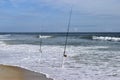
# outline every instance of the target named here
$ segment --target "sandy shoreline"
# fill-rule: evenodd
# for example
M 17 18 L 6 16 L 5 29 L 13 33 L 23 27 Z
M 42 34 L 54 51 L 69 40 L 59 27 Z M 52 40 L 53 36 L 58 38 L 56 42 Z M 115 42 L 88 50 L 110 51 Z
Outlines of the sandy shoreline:
M 31 71 L 18 67 L 5 65 L 0 65 L 0 80 L 52 80 L 54 79 L 49 79 L 43 74 L 38 73 Z

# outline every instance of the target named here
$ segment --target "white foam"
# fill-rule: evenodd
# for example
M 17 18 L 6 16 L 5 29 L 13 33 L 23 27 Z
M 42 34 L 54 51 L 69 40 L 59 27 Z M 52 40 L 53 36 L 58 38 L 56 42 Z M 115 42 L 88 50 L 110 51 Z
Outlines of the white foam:
M 0 41 L 0 46 L 3 47 L 1 48 L 6 47 L 6 43 L 2 41 Z
M 0 35 L 0 41 L 7 40 L 12 40 L 7 37 L 11 36 L 11 34 L 8 34 L 4 35 Z
M 118 37 L 109 37 L 105 36 L 107 37 L 99 36 L 93 36 L 93 39 L 96 40 L 101 40 L 114 41 L 120 41 L 120 38 Z
M 0 35 L 0 38 L 4 38 L 10 36 L 11 36 L 11 34 L 7 34 L 5 35 Z
M 120 56 L 119 52 L 115 52 L 101 51 L 91 50 L 89 49 L 105 48 L 107 47 L 101 46 L 84 47 L 82 46 L 68 46 L 67 49 L 67 53 L 68 57 L 64 60 L 66 60 L 64 66 L 66 68 L 61 68 L 61 61 L 63 53 L 63 46 L 50 45 L 42 46 L 43 53 L 40 53 L 39 50 L 39 46 L 35 45 L 4 45 L 4 47 L 1 45 L 0 46 L 0 63 L 3 64 L 19 66 L 33 71 L 43 73 L 47 75 L 47 77 L 54 78 L 57 80 L 107 80 L 105 79 L 112 80 L 119 80 L 120 77 L 108 76 L 106 75 L 114 75 L 116 72 L 118 76 L 119 74 L 118 70 L 120 70 L 120 68 L 118 67 L 112 67 L 112 65 L 116 65 L 116 64 L 120 66 L 120 64 L 115 62 L 115 57 L 110 58 L 112 59 L 111 61 L 105 62 L 101 59 L 103 58 L 104 59 L 109 58 L 108 55 Z M 93 54 L 97 54 L 98 55 L 93 55 Z M 5 43 L 0 42 L 3 44 Z M 113 72 L 114 70 L 114 74 Z
M 53 36 L 43 36 L 39 35 L 39 38 L 51 38 Z

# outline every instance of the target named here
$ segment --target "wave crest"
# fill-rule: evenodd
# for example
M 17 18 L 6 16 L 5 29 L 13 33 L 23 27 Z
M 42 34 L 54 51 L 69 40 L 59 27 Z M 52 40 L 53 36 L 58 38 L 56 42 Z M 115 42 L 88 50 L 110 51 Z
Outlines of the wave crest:
M 11 36 L 11 34 L 8 34 L 4 35 L 0 35 L 0 38 L 3 38 Z
M 44 39 L 48 38 L 51 38 L 53 36 L 43 36 L 39 35 L 39 38 L 46 38 Z
M 113 41 L 120 41 L 120 37 L 113 37 L 101 36 L 93 36 L 92 39 L 95 40 L 100 40 Z

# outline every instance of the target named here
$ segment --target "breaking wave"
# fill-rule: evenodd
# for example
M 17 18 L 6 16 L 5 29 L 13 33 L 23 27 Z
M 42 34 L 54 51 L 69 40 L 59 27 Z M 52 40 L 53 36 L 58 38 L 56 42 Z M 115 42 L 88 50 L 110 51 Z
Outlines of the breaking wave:
M 53 36 L 45 36 L 39 35 L 39 38 L 46 38 L 44 39 L 48 38 L 51 38 Z
M 3 34 L 5 35 L 0 35 L 0 41 L 5 40 L 3 41 L 8 40 L 12 40 L 8 37 L 11 37 L 11 34 Z
M 11 36 L 11 34 L 8 34 L 4 35 L 0 35 L 0 38 L 3 38 Z
M 113 41 L 120 41 L 120 37 L 113 37 L 101 36 L 93 36 L 92 39 L 95 40 L 100 40 Z

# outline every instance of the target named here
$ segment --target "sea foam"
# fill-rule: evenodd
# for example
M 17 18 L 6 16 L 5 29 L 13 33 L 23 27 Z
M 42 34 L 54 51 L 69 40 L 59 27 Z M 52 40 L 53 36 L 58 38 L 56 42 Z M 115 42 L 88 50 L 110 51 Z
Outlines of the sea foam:
M 93 36 L 93 39 L 96 40 L 101 40 L 114 41 L 120 41 L 120 37 L 109 37 L 105 36 L 107 37 L 101 36 Z
M 43 73 L 47 74 L 48 76 L 57 80 L 107 80 L 119 80 L 120 76 L 119 74 L 120 66 L 119 62 L 120 58 L 120 52 L 118 51 L 101 51 L 97 49 L 101 48 L 105 49 L 110 47 L 108 46 L 86 46 L 67 46 L 67 50 L 66 53 L 68 56 L 69 57 L 65 58 L 64 64 L 64 68 L 61 68 L 62 61 L 63 57 L 63 54 L 64 46 L 54 45 L 43 45 L 42 48 L 42 52 L 43 53 L 39 52 L 39 45 L 21 44 L 14 44 L 10 45 L 3 42 L 5 41 L 1 41 L 0 44 L 3 44 L 1 45 L 0 46 L 0 63 L 3 64 L 9 65 L 13 65 L 28 69 L 36 72 Z

